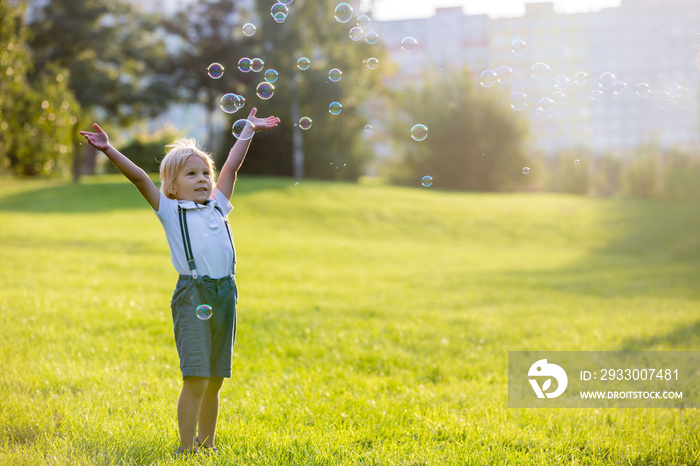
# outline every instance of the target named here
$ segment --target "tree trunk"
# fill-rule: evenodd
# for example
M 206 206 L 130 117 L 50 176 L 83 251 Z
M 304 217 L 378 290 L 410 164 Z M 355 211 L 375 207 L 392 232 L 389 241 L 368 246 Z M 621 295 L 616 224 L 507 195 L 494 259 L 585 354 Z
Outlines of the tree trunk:
M 82 174 L 90 176 L 91 175 L 95 175 L 96 171 L 97 153 L 99 152 L 93 147 L 89 145 L 86 148 L 85 157 L 82 166 Z
M 302 132 L 301 128 L 295 127 L 293 130 L 293 178 L 300 179 L 304 178 L 304 160 L 303 145 Z M 297 84 L 298 76 L 295 75 L 291 82 L 291 107 L 290 111 L 292 120 L 294 122 L 298 122 L 300 118 L 299 102 L 298 97 L 298 86 Z
M 82 175 L 95 175 L 97 155 L 98 150 L 85 142 L 83 143 L 80 139 L 74 138 L 73 143 L 73 150 L 72 179 L 73 183 L 78 183 Z M 77 128 L 75 131 L 77 135 Z
M 81 163 L 83 159 L 83 151 L 84 149 L 80 140 L 75 137 L 73 139 L 73 152 L 72 175 L 72 181 L 77 184 L 79 182 L 82 172 L 81 168 Z M 74 131 L 75 134 L 79 134 L 78 133 L 77 127 Z

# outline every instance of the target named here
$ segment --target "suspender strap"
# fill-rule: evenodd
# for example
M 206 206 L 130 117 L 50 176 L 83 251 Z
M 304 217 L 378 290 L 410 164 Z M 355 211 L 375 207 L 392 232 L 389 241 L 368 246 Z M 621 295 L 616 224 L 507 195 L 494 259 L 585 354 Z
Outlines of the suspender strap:
M 193 271 L 193 276 L 196 280 L 197 276 L 195 262 L 193 255 L 187 223 L 186 214 L 187 210 L 178 205 L 178 212 L 180 224 L 180 228 L 187 261 L 190 270 Z M 228 220 L 219 206 L 215 206 L 221 215 L 227 230 L 232 249 L 233 257 L 233 273 L 235 273 L 236 256 L 231 231 Z
M 229 223 L 221 208 L 217 205 L 214 206 L 218 210 L 222 217 L 223 221 L 226 226 L 226 227 L 231 244 L 233 256 L 233 266 L 232 271 L 235 275 L 236 255 L 235 249 L 232 238 L 232 233 L 230 228 Z
M 185 253 L 189 268 L 193 273 L 193 275 L 196 279 L 195 263 L 192 251 L 188 229 L 187 224 L 186 214 L 186 210 L 179 206 L 178 207 L 178 215 L 179 213 L 180 226 Z

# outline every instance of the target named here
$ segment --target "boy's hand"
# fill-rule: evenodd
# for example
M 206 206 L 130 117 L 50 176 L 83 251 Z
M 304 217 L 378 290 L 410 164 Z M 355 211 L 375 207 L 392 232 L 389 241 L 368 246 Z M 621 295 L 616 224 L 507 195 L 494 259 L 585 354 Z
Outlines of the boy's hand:
M 272 116 L 265 118 L 260 118 L 256 117 L 257 108 L 256 110 L 255 106 L 250 112 L 247 119 L 253 123 L 256 132 L 266 129 L 275 128 L 281 120 L 277 117 Z
M 85 137 L 88 143 L 97 149 L 103 152 L 109 148 L 110 146 L 107 134 L 103 131 L 97 123 L 94 123 L 93 126 L 97 133 L 93 133 L 84 131 L 81 131 L 78 133 Z

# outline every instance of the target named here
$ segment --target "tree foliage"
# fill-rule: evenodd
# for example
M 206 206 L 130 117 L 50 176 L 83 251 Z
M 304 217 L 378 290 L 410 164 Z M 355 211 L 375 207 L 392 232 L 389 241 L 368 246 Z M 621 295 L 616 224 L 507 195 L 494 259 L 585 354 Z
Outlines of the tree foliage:
M 306 177 L 329 179 L 355 179 L 364 172 L 364 168 L 371 155 L 361 140 L 365 119 L 361 111 L 362 104 L 374 94 L 379 92 L 380 70 L 370 70 L 362 61 L 372 56 L 382 59 L 383 53 L 379 45 L 352 41 L 347 33 L 356 21 L 342 24 L 335 20 L 333 11 L 338 2 L 330 1 L 295 0 L 289 6 L 289 14 L 284 22 L 276 23 L 270 13 L 270 3 L 256 2 L 257 19 L 251 18 L 257 29 L 253 36 L 241 38 L 241 45 L 233 59 L 225 65 L 247 100 L 246 106 L 233 116 L 233 120 L 244 117 L 253 106 L 258 107 L 258 115 L 277 115 L 283 122 L 272 132 L 259 134 L 252 146 L 243 168 L 246 173 L 262 173 L 289 176 L 294 173 L 293 165 L 295 138 L 304 157 L 304 173 Z M 275 91 L 271 99 L 264 101 L 255 95 L 255 86 L 264 81 L 263 73 L 242 73 L 235 66 L 241 57 L 264 59 L 265 70 L 272 68 L 278 72 L 279 78 L 274 84 Z M 303 131 L 298 126 L 298 119 L 303 116 L 311 118 L 313 124 L 309 130 Z M 329 70 L 338 68 L 343 72 L 340 82 L 329 81 Z M 311 66 L 306 71 L 297 68 L 297 60 L 303 56 L 311 60 Z M 342 103 L 342 112 L 338 115 L 329 114 L 329 104 L 335 101 Z M 218 152 L 225 152 L 235 140 L 229 135 Z M 243 20 L 237 25 L 239 33 Z
M 528 165 L 524 147 L 526 129 L 515 113 L 494 99 L 474 90 L 468 70 L 453 74 L 431 73 L 426 76 L 422 86 L 396 91 L 392 98 L 398 110 L 390 118 L 389 132 L 394 145 L 395 154 L 385 167 L 387 176 L 391 181 L 402 184 L 415 185 L 427 174 L 433 178 L 435 187 L 458 190 L 485 191 L 504 191 L 516 189 L 526 182 L 523 178 L 523 168 Z M 422 124 L 428 127 L 428 137 L 421 142 L 411 139 L 411 128 L 416 124 Z
M 174 141 L 179 135 L 177 129 L 171 126 L 166 126 L 154 131 L 144 128 L 131 135 L 130 141 L 118 149 L 131 161 L 148 173 L 155 173 L 159 172 L 160 164 L 167 150 L 166 146 Z M 106 173 L 119 173 L 119 170 L 111 163 L 106 163 L 105 168 Z
M 233 0 L 200 0 L 188 4 L 172 17 L 166 18 L 163 24 L 172 44 L 171 57 L 167 65 L 168 74 L 180 100 L 203 105 L 207 111 L 207 131 L 210 145 L 214 145 L 218 139 L 214 133 L 216 124 L 213 118 L 216 112 L 220 112 L 219 101 L 224 94 L 229 93 L 244 94 L 254 80 L 251 75 L 236 74 L 236 66 L 241 50 L 240 40 L 235 32 L 239 30 L 239 13 Z M 211 63 L 219 63 L 224 65 L 224 76 L 218 79 L 212 79 L 206 71 Z
M 589 189 L 594 186 L 591 177 L 595 161 L 588 150 L 581 148 L 580 149 L 563 151 L 554 158 L 548 162 L 550 170 L 550 177 L 547 188 L 551 191 L 558 192 L 576 194 L 587 194 Z
M 120 0 L 97 2 L 90 0 L 51 0 L 44 4 L 33 3 L 29 23 L 32 33 L 29 43 L 33 52 L 34 71 L 29 75 L 32 82 L 54 78 L 56 67 L 68 69 L 68 83 L 82 110 L 73 127 L 73 146 L 76 151 L 74 177 L 78 177 L 82 170 L 83 150 L 88 150 L 88 166 L 94 166 L 94 153 L 90 146 L 82 145 L 78 131 L 88 126 L 99 115 L 116 124 L 126 125 L 142 117 L 155 115 L 166 109 L 172 97 L 172 86 L 164 77 L 164 67 L 167 57 L 162 35 L 157 33 L 156 18 L 146 15 L 130 3 Z
M 50 74 L 30 82 L 26 75 L 32 71 L 30 55 L 26 42 L 26 27 L 23 20 L 25 11 L 23 7 L 13 5 L 9 0 L 0 0 L 0 42 L 3 46 L 0 52 L 0 102 L 0 167 L 5 171 L 21 175 L 46 175 L 66 171 L 71 155 L 71 132 L 78 106 L 68 86 L 68 71 L 52 64 Z
M 83 108 L 87 110 L 102 109 L 111 120 L 128 123 L 144 116 L 155 116 L 169 105 L 172 93 L 170 84 L 164 80 L 164 64 L 168 61 L 163 36 L 157 33 L 157 18 L 145 14 L 130 3 L 120 0 L 105 2 L 95 2 L 91 0 L 51 0 L 43 7 L 35 9 L 29 25 L 33 32 L 30 43 L 34 53 L 35 72 L 39 74 L 51 71 L 47 69 L 52 64 L 68 68 L 71 74 L 70 87 Z

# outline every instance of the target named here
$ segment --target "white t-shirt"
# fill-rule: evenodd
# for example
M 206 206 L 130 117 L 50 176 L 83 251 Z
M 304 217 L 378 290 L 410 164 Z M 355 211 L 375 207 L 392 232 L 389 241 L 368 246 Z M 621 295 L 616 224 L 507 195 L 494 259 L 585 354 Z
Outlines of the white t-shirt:
M 222 216 L 214 206 L 218 206 L 226 217 L 233 208 L 222 192 L 215 188 L 206 205 L 193 202 L 169 199 L 162 192 L 160 198 L 159 211 L 154 211 L 163 225 L 170 250 L 172 263 L 179 274 L 192 275 L 188 265 L 179 220 L 178 205 L 187 210 L 187 225 L 197 274 L 201 276 L 207 275 L 213 278 L 221 278 L 235 273 L 233 261 L 235 252 L 232 247 L 233 241 L 230 237 Z

